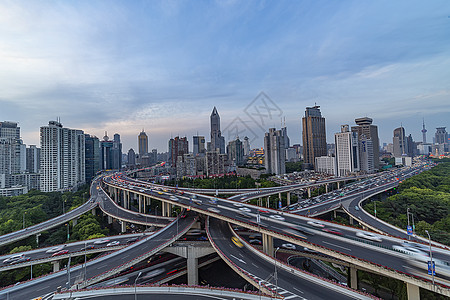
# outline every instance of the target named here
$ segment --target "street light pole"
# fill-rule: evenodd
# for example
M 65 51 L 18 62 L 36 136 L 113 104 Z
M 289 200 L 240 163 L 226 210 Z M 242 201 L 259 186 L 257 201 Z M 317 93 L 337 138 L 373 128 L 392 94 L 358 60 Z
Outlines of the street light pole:
M 275 259 L 275 273 L 274 271 L 275 283 L 276 288 L 275 293 L 277 294 L 278 287 L 278 283 L 277 268 L 277 260 L 276 256 L 277 252 L 279 249 L 279 247 L 277 247 L 275 251 L 274 257 Z
M 434 287 L 435 282 L 434 279 L 434 275 L 433 262 L 431 246 L 431 240 L 430 235 L 428 231 L 429 230 L 425 230 L 426 234 L 427 233 L 429 240 L 429 251 L 430 257 L 431 271 L 433 287 Z
M 376 217 L 376 200 L 374 203 L 374 209 L 375 219 Z
M 141 276 L 142 272 L 139 272 L 138 276 L 136 278 L 134 283 L 135 293 L 135 300 L 137 300 L 137 296 L 136 285 L 138 278 Z
M 409 214 L 409 206 L 407 209 L 407 227 L 408 229 L 410 225 Z M 412 237 L 408 234 L 407 233 L 408 237 L 408 240 L 412 239 L 410 238 Z

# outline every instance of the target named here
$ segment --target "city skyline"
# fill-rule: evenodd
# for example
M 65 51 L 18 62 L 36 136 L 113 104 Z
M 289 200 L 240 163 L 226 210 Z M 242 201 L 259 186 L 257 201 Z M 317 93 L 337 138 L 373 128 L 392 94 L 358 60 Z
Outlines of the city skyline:
M 171 137 L 200 135 L 209 136 L 209 114 L 215 105 L 221 116 L 221 128 L 225 129 L 239 116 L 258 137 L 251 144 L 252 148 L 263 146 L 264 133 L 271 127 L 280 127 L 281 119 L 285 117 L 291 144 L 301 144 L 301 117 L 305 108 L 317 102 L 326 121 L 327 142 L 331 143 L 341 124 L 354 125 L 354 119 L 367 116 L 373 119 L 379 130 L 380 144 L 392 142 L 392 131 L 402 124 L 407 134 L 411 133 L 415 141 L 421 141 L 422 121 L 424 117 L 429 141 L 437 127 L 447 126 L 450 109 L 448 76 L 450 61 L 447 55 L 450 45 L 447 35 L 450 22 L 444 1 L 431 3 L 391 2 L 366 3 L 354 2 L 321 3 L 311 2 L 200 2 L 196 3 L 157 1 L 147 3 L 97 2 L 88 3 L 20 2 L 1 3 L 0 30 L 0 78 L 4 84 L 0 94 L 0 119 L 19 122 L 25 144 L 39 144 L 39 127 L 59 117 L 64 126 L 79 129 L 102 138 L 104 131 L 120 134 L 126 151 L 130 148 L 137 150 L 137 136 L 143 127 L 149 136 L 149 149 L 167 152 L 167 142 Z M 262 128 L 249 120 L 244 110 L 261 92 L 265 92 L 279 107 L 281 115 L 267 121 Z M 227 142 L 233 138 L 222 130 Z

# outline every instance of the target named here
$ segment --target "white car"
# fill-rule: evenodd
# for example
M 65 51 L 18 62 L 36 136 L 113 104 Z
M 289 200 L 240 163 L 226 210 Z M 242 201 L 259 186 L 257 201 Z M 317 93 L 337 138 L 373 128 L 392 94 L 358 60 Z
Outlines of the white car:
M 323 228 L 326 226 L 322 223 L 317 221 L 309 221 L 306 223 L 312 226 L 317 227 Z
M 277 215 L 270 215 L 270 218 L 281 221 L 284 221 L 285 219 L 284 217 Z
M 251 209 L 246 207 L 242 207 L 238 209 L 245 212 L 251 212 Z
M 14 255 L 9 257 L 4 260 L 3 259 L 3 263 L 10 263 L 18 260 L 22 258 L 23 256 L 23 254 L 17 254 L 19 255 Z
M 170 199 L 174 201 L 178 201 L 179 199 L 175 196 L 170 196 Z
M 121 243 L 118 241 L 113 241 L 109 243 L 105 246 L 109 247 L 118 245 Z
M 240 203 L 233 203 L 234 206 L 238 207 L 242 207 L 244 206 Z
M 410 255 L 416 256 L 417 258 L 421 258 L 423 259 L 428 258 L 428 253 L 413 247 L 406 247 L 398 245 L 393 245 L 392 248 L 398 251 L 403 252 Z
M 45 252 L 47 253 L 54 253 L 62 250 L 67 246 L 65 245 L 60 245 L 62 246 L 57 246 L 49 249 Z
M 212 207 L 211 207 L 207 208 L 207 209 L 212 212 L 218 213 L 221 211 L 219 209 Z
M 296 248 L 296 246 L 290 243 L 284 243 L 286 244 L 282 244 L 282 248 L 288 249 L 291 250 L 295 250 Z
M 100 244 L 109 243 L 110 241 L 109 239 L 105 238 L 103 239 L 102 239 L 94 241 L 94 244 Z
M 382 242 L 382 238 L 379 235 L 369 232 L 358 231 L 356 234 L 358 237 L 373 241 Z

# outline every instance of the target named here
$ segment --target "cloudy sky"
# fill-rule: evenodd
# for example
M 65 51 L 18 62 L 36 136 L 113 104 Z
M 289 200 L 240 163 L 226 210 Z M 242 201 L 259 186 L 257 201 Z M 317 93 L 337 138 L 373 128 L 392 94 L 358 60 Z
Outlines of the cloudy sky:
M 355 117 L 370 116 L 379 128 L 380 142 L 392 142 L 392 130 L 401 124 L 419 141 L 423 117 L 429 131 L 429 142 L 436 126 L 449 126 L 450 106 L 450 8 L 448 1 L 218 1 L 15 1 L 2 1 L 0 5 L 0 120 L 19 121 L 25 144 L 39 144 L 39 127 L 59 117 L 65 127 L 82 129 L 101 138 L 107 130 L 109 136 L 120 133 L 126 150 L 137 147 L 137 135 L 143 127 L 149 136 L 150 148 L 158 148 L 159 152 L 167 150 L 167 140 L 172 136 L 209 135 L 209 116 L 214 106 L 218 109 L 225 138 L 235 133 L 251 136 L 253 147 L 262 147 L 262 136 L 269 127 L 279 127 L 285 118 L 292 144 L 301 142 L 301 118 L 306 106 L 319 105 L 326 120 L 328 142 L 332 141 L 341 124 L 354 124 Z

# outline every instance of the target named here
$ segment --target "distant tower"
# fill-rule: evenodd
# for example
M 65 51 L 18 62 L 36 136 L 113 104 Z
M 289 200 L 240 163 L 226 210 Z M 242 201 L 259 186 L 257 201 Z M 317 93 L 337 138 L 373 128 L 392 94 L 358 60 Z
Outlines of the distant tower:
M 315 106 L 306 108 L 305 115 L 302 119 L 303 130 L 302 134 L 303 140 L 303 151 L 304 163 L 311 167 L 314 167 L 316 157 L 323 156 L 327 156 L 326 132 L 325 125 L 325 118 L 321 114 L 320 110 L 320 106 L 315 105 Z
M 225 152 L 225 142 L 224 138 L 221 134 L 220 127 L 220 117 L 217 111 L 216 107 L 214 107 L 210 117 L 211 133 L 211 143 L 210 150 L 213 151 L 219 148 L 220 154 L 224 154 Z
M 144 129 L 143 129 L 138 136 L 138 146 L 139 156 L 141 157 L 147 154 L 148 152 L 148 137 L 146 133 L 144 131 Z
M 424 120 L 423 121 L 423 129 L 421 131 L 423 135 L 423 144 L 426 144 L 426 135 L 427 129 L 426 131 Z

